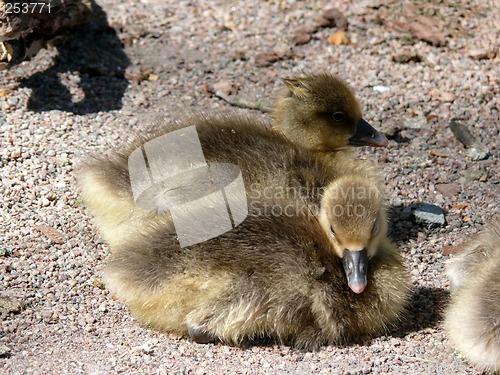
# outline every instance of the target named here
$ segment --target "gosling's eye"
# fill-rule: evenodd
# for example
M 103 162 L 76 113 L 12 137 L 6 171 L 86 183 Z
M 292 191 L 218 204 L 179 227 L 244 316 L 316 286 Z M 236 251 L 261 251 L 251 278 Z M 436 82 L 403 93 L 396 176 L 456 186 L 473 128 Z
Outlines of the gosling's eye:
M 339 111 L 334 113 L 333 112 L 332 116 L 335 121 L 339 122 L 344 120 L 345 118 L 345 114 L 342 112 Z
M 330 226 L 331 233 L 333 237 L 336 237 L 335 230 L 334 232 L 333 226 Z

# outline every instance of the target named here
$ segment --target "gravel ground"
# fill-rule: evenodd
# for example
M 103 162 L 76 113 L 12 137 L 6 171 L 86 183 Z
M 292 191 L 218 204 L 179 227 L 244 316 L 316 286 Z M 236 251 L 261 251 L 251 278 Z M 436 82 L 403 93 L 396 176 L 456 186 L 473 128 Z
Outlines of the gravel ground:
M 405 1 L 268 1 L 252 2 L 143 0 L 139 1 L 101 0 L 97 23 L 73 35 L 63 48 L 41 51 L 34 59 L 0 73 L 0 216 L 0 317 L 0 368 L 3 373 L 155 373 L 190 374 L 218 373 L 433 374 L 476 374 L 475 369 L 450 348 L 441 326 L 441 314 L 450 293 L 443 265 L 455 246 L 482 228 L 494 214 L 499 214 L 499 74 L 500 6 L 495 0 L 443 1 L 431 6 L 424 0 Z M 215 88 L 245 101 L 270 103 L 280 85 L 279 79 L 304 72 L 328 71 L 340 75 L 352 85 L 362 105 L 365 119 L 388 134 L 390 141 L 388 149 L 360 149 L 360 155 L 378 160 L 386 177 L 391 213 L 391 234 L 407 259 L 414 290 L 408 313 L 399 329 L 383 337 L 361 340 L 348 347 L 326 347 L 315 353 L 300 352 L 286 347 L 268 346 L 242 349 L 219 345 L 199 345 L 171 335 L 159 334 L 139 325 L 120 302 L 104 289 L 99 275 L 110 252 L 82 204 L 75 186 L 74 167 L 87 152 L 101 152 L 148 128 L 149 121 L 159 112 L 174 117 L 183 111 L 227 109 L 230 105 L 211 94 Z M 474 161 L 448 128 L 451 118 L 458 118 L 491 152 L 487 159 Z M 326 41 L 339 27 L 319 27 L 317 18 L 330 7 L 337 7 L 348 20 L 350 44 L 334 45 Z M 446 225 L 415 224 L 412 212 L 423 202 L 435 204 L 445 211 Z M 255 110 L 255 116 L 267 116 Z

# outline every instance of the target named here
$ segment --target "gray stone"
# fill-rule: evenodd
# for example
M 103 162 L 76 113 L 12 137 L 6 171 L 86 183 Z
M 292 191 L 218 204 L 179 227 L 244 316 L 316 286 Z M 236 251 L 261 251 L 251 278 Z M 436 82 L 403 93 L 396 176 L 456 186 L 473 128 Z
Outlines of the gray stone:
M 413 211 L 413 215 L 416 223 L 428 226 L 443 226 L 446 222 L 444 213 L 443 209 L 438 206 L 431 204 L 427 203 L 423 203 L 422 205 Z
M 476 142 L 473 146 L 467 149 L 467 155 L 470 159 L 475 161 L 482 160 L 486 159 L 490 154 L 489 149 L 484 146 L 484 145 L 477 143 Z

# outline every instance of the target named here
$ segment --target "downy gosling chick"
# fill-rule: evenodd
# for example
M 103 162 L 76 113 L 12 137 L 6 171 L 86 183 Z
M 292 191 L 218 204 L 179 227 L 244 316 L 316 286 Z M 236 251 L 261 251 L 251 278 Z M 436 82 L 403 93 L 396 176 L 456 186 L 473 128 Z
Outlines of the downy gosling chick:
M 163 228 L 164 222 L 149 228 L 144 235 L 122 244 L 114 251 L 104 271 L 104 280 L 109 290 L 129 306 L 132 313 L 139 321 L 157 330 L 181 334 L 201 343 L 219 340 L 229 345 L 245 345 L 263 339 L 272 339 L 280 343 L 312 351 L 326 344 L 343 344 L 363 336 L 371 336 L 384 332 L 397 322 L 406 304 L 409 293 L 407 274 L 398 250 L 385 236 L 385 215 L 381 193 L 368 181 L 358 176 L 349 175 L 340 178 L 327 186 L 327 193 L 323 195 L 319 218 L 306 208 L 286 215 L 272 216 L 265 210 L 250 216 L 234 229 L 216 238 L 181 249 L 174 234 Z M 340 255 L 347 249 L 360 251 L 364 249 L 371 255 L 361 267 L 368 267 L 369 282 L 362 294 L 356 294 L 346 286 Z M 283 197 L 262 203 L 295 207 L 297 201 L 292 198 Z M 353 268 L 354 279 L 359 280 L 359 270 Z M 363 194 L 369 195 L 370 199 L 358 198 Z
M 360 107 L 352 91 L 347 84 L 337 77 L 327 73 L 308 75 L 301 77 L 284 80 L 285 86 L 275 105 L 273 113 L 273 127 L 291 141 L 312 151 L 325 152 L 334 151 L 349 145 L 356 146 L 368 145 L 378 147 L 386 146 L 388 141 L 386 137 L 366 122 L 362 117 Z
M 339 79 L 332 75 L 324 73 L 285 80 L 286 88 L 280 95 L 275 107 L 273 125 L 276 133 L 263 129 L 268 125 L 240 114 L 222 113 L 213 115 L 199 114 L 173 122 L 167 122 L 161 119 L 155 124 L 156 128 L 149 136 L 140 138 L 109 156 L 97 156 L 81 165 L 78 175 L 83 197 L 96 218 L 105 238 L 112 244 L 124 238 L 119 227 L 126 223 L 140 226 L 147 216 L 154 219 L 157 215 L 144 213 L 133 204 L 127 162 L 130 153 L 143 144 L 170 131 L 195 124 L 199 133 L 205 155 L 209 162 L 236 162 L 243 171 L 246 181 L 254 184 L 257 180 L 262 185 L 274 179 L 289 163 L 286 158 L 279 158 L 281 152 L 287 154 L 291 144 L 313 151 L 331 151 L 351 145 L 364 145 L 383 146 L 387 144 L 387 139 L 362 119 L 358 103 L 349 87 Z M 368 163 L 355 160 L 355 156 L 345 150 L 341 152 L 329 153 L 323 157 L 330 162 L 336 174 L 349 170 L 353 171 L 360 170 L 364 175 L 368 170 Z M 253 153 L 262 153 L 263 157 L 257 161 L 263 165 L 252 165 L 256 158 L 250 158 L 250 163 L 245 163 L 247 156 Z M 370 175 L 374 176 L 379 173 L 373 167 Z M 248 164 L 248 168 L 243 167 L 241 163 Z M 262 182 L 263 170 L 266 176 Z
M 272 198 L 286 192 L 300 192 L 298 199 L 303 199 L 319 207 L 322 190 L 331 182 L 346 174 L 357 175 L 369 181 L 371 185 L 380 188 L 382 184 L 378 171 L 369 161 L 360 161 L 352 158 L 351 154 L 340 151 L 335 153 L 335 163 L 327 162 L 321 156 L 306 150 L 293 144 L 282 136 L 268 129 L 247 116 L 218 114 L 209 116 L 199 115 L 184 122 L 196 126 L 197 132 L 205 158 L 210 163 L 228 163 L 237 165 L 240 169 L 249 201 L 266 199 L 265 196 Z M 128 160 L 131 153 L 149 141 L 163 135 L 171 123 L 158 124 L 156 131 L 144 139 L 138 139 L 108 156 L 98 156 L 81 165 L 77 175 L 84 202 L 94 216 L 104 238 L 111 246 L 113 252 L 122 249 L 120 245 L 131 241 L 136 237 L 142 238 L 144 231 L 156 222 L 162 222 L 173 231 L 173 227 L 169 215 L 145 210 L 137 206 L 133 198 L 128 165 Z M 346 267 L 362 268 L 368 254 L 355 244 L 349 249 L 356 253 L 345 252 Z M 362 276 L 356 276 L 350 284 L 357 291 L 362 291 Z
M 490 373 L 498 373 L 500 369 L 500 217 L 497 217 L 487 229 L 465 244 L 464 249 L 447 262 L 447 273 L 452 283 L 452 296 L 450 305 L 446 309 L 444 326 L 453 346 L 466 356 L 471 362 L 481 370 Z

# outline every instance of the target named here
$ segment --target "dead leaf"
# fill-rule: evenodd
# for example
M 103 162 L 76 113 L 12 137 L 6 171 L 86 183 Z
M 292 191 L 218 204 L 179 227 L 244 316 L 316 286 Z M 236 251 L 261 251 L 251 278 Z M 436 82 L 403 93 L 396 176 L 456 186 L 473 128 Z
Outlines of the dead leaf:
M 449 157 L 449 155 L 441 152 L 437 150 L 432 150 L 428 153 L 432 156 L 445 157 Z
M 262 67 L 266 67 L 271 65 L 275 62 L 279 60 L 279 59 L 278 55 L 274 54 L 264 53 L 260 53 L 262 54 L 257 54 L 255 57 L 255 64 L 258 66 Z
M 466 204 L 455 204 L 450 206 L 455 209 L 459 209 L 461 210 L 466 208 L 470 205 Z
M 473 49 L 469 51 L 469 56 L 472 58 L 477 60 L 490 59 L 494 58 L 496 54 L 495 51 L 490 51 L 482 49 Z
M 460 251 L 462 247 L 458 246 L 445 245 L 444 247 L 443 245 L 443 255 L 449 255 L 454 254 Z
M 328 43 L 338 46 L 342 44 L 349 44 L 350 42 L 349 38 L 347 36 L 344 31 L 340 30 L 328 36 Z
M 150 73 L 148 76 L 148 80 L 154 82 L 159 80 L 160 76 L 156 74 Z
M 415 21 L 409 24 L 409 30 L 413 37 L 427 42 L 433 45 L 442 47 L 446 45 L 445 34 L 439 31 L 433 26 L 433 22 L 429 19 L 425 17 L 419 17 L 418 21 Z
M 64 241 L 66 237 L 64 233 L 58 230 L 47 225 L 42 224 L 40 225 L 35 225 L 34 228 L 39 231 L 51 240 L 55 242 L 57 244 L 62 244 Z
M 301 32 L 299 31 L 293 36 L 292 40 L 295 45 L 302 45 L 306 44 L 310 41 L 312 37 L 311 34 L 305 32 Z

